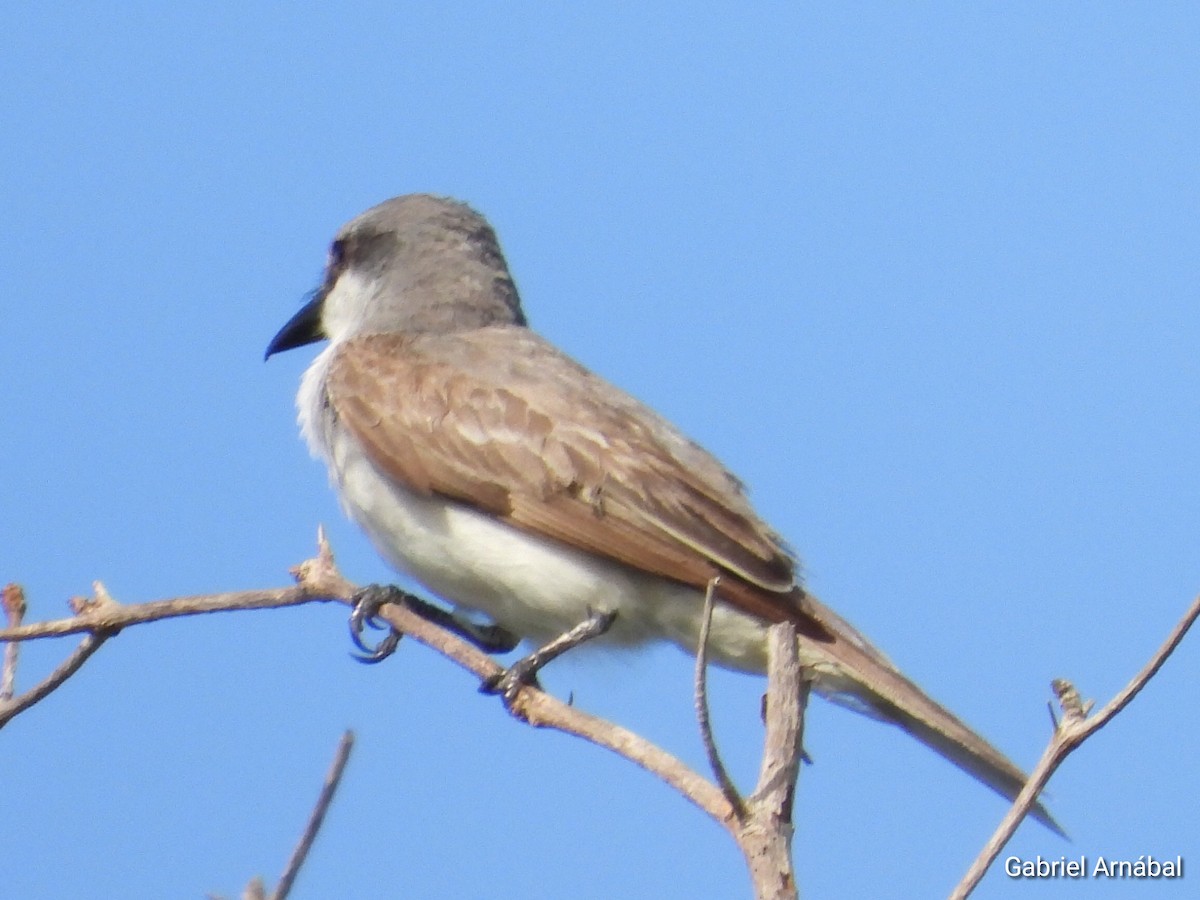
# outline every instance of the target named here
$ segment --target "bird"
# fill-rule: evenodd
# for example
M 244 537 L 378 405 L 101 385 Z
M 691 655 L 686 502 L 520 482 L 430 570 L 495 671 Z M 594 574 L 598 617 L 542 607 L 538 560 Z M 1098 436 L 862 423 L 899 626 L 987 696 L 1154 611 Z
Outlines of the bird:
M 265 357 L 322 340 L 329 341 L 303 374 L 296 399 L 300 429 L 312 454 L 324 463 L 343 507 L 390 564 L 466 614 L 484 614 L 503 630 L 534 643 L 554 638 L 601 611 L 612 620 L 599 644 L 629 647 L 664 640 L 696 653 L 708 590 L 714 591 L 707 651 L 710 661 L 732 670 L 765 672 L 767 629 L 784 620 L 796 626 L 799 656 L 818 694 L 901 729 L 1006 798 L 1013 799 L 1027 780 L 1021 769 L 907 677 L 861 633 L 804 587 L 796 555 L 752 507 L 745 486 L 721 462 L 648 406 L 584 367 L 530 328 L 495 231 L 484 217 L 462 201 L 429 194 L 408 194 L 384 201 L 344 224 L 331 243 L 321 286 L 269 342 Z M 1062 831 L 1039 803 L 1030 813 L 1053 831 Z

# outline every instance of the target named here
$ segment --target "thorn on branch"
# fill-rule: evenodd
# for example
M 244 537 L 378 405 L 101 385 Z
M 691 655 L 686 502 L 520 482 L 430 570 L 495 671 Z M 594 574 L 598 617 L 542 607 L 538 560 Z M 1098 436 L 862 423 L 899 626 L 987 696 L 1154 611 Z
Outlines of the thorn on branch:
M 341 574 L 337 567 L 333 552 L 327 538 L 323 527 L 319 525 L 317 537 L 317 555 L 288 570 L 299 585 L 313 597 L 322 597 L 348 600 L 357 588 Z
M 1084 702 L 1078 691 L 1072 683 L 1064 679 L 1054 679 L 1050 685 L 1056 696 L 1063 714 L 1063 722 L 1075 723 L 1084 720 L 1090 713 L 1094 705 L 1093 701 Z
M 80 616 L 92 613 L 96 613 L 115 608 L 120 605 L 110 594 L 103 583 L 97 580 L 93 582 L 93 596 L 89 598 L 74 596 L 69 599 L 68 604 L 73 613 Z

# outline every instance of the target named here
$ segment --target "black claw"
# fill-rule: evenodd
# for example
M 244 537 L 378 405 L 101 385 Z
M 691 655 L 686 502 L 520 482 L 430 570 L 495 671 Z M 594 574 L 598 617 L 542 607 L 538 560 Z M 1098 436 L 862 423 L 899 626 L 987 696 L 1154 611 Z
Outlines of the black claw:
M 360 662 L 367 664 L 379 663 L 395 652 L 400 641 L 402 634 L 378 618 L 378 611 L 384 603 L 401 601 L 404 595 L 396 589 L 374 585 L 370 585 L 357 593 L 352 599 L 352 612 L 349 619 L 349 627 L 351 640 L 362 653 L 350 653 L 351 657 Z M 362 639 L 363 630 L 368 627 L 378 630 L 390 631 L 377 645 L 371 646 Z
M 350 652 L 350 657 L 360 663 L 372 665 L 382 662 L 396 651 L 402 636 L 400 632 L 393 630 L 373 648 L 356 639 L 355 644 L 364 651 L 360 653 Z

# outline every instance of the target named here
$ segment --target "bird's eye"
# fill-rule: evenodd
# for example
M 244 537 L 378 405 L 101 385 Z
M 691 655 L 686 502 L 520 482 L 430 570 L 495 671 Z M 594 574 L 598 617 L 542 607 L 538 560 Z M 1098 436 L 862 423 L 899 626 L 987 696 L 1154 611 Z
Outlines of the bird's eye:
M 325 290 L 329 290 L 338 280 L 346 267 L 346 248 L 344 239 L 337 239 L 330 246 L 323 282 Z
M 344 240 L 338 239 L 331 244 L 328 257 L 327 268 L 332 271 L 340 270 L 344 264 L 345 244 Z

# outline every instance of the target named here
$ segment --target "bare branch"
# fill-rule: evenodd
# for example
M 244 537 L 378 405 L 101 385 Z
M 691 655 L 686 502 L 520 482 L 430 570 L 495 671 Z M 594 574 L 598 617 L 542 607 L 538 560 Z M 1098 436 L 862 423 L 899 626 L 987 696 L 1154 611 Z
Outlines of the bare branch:
M 764 754 L 758 783 L 747 804 L 747 814 L 737 840 L 746 858 L 758 900 L 795 900 L 797 888 L 791 852 L 793 834 L 792 813 L 800 764 L 803 754 L 803 722 L 810 684 L 807 674 L 800 666 L 795 628 L 788 622 L 773 625 L 768 634 L 768 688 L 766 700 L 766 728 Z
M 338 573 L 322 529 L 318 531 L 318 556 L 291 570 L 301 584 L 280 589 L 211 594 L 124 605 L 113 599 L 102 583 L 95 581 L 93 598 L 71 598 L 70 606 L 76 615 L 66 619 L 23 625 L 16 611 L 24 612 L 24 594 L 17 585 L 9 585 L 4 589 L 3 600 L 10 627 L 0 630 L 0 642 L 7 643 L 3 678 L 11 689 L 16 665 L 16 647 L 20 641 L 85 633 L 89 635 L 54 672 L 35 688 L 15 699 L 0 698 L 0 727 L 41 700 L 67 680 L 108 639 L 125 627 L 170 618 L 212 612 L 285 607 L 311 602 L 337 600 L 346 603 L 354 587 Z
M 1077 744 L 1104 725 L 1129 704 L 1159 670 L 1184 637 L 1193 624 L 1200 615 L 1200 596 L 1197 596 L 1188 610 L 1158 651 L 1124 689 L 1120 692 L 1093 717 L 1080 724 L 1081 735 L 1073 742 Z
M 950 895 L 950 900 L 962 900 L 971 894 L 1031 808 L 1050 778 L 1064 760 L 1090 736 L 1105 725 L 1131 702 L 1157 672 L 1176 648 L 1200 614 L 1200 596 L 1197 597 L 1163 644 L 1142 669 L 1119 693 L 1094 716 L 1088 717 L 1091 704 L 1083 704 L 1074 686 L 1064 680 L 1056 680 L 1052 686 L 1060 702 L 1062 716 L 1043 755 L 1010 809 L 961 881 Z
M 73 617 L 12 627 L 0 630 L 0 641 L 9 642 L 58 637 L 80 633 L 102 631 L 118 631 L 125 627 L 170 618 L 215 612 L 285 607 L 320 601 L 339 600 L 344 598 L 316 595 L 310 587 L 300 585 L 295 587 L 199 595 L 133 604 L 116 604 L 90 608 Z
M 71 604 L 74 615 L 70 618 L 0 629 L 0 642 L 31 641 L 46 637 L 61 637 L 99 631 L 115 632 L 132 625 L 211 612 L 230 612 L 238 610 L 272 610 L 279 607 L 334 601 L 348 602 L 355 587 L 338 572 L 324 529 L 317 529 L 317 556 L 293 567 L 292 573 L 297 583 L 292 587 L 263 590 L 241 590 L 220 594 L 204 594 L 126 605 L 118 604 L 99 581 L 94 583 L 95 597 L 88 600 L 73 598 Z
M 744 803 L 721 758 L 712 733 L 707 693 L 707 650 L 716 590 L 721 578 L 715 575 L 708 583 L 705 594 L 703 611 L 695 661 L 694 688 L 694 704 L 702 741 L 710 766 L 717 783 L 739 820 L 744 818 L 745 810 Z
M 769 804 L 783 821 L 791 822 L 795 787 L 803 754 L 803 722 L 810 686 L 809 674 L 800 667 L 797 638 L 794 627 L 786 622 L 772 627 L 767 639 L 770 665 L 766 703 L 766 727 L 764 753 L 759 780 L 751 800 L 758 805 Z
M 59 665 L 47 678 L 29 691 L 15 698 L 0 703 L 0 728 L 4 727 L 12 718 L 35 704 L 50 694 L 82 667 L 83 663 L 112 635 L 108 631 L 98 631 L 87 636 L 64 662 Z
M 322 789 L 300 840 L 289 859 L 278 885 L 271 896 L 271 900 L 286 900 L 290 892 L 299 871 L 305 861 L 318 833 L 340 782 L 354 744 L 354 733 L 348 729 L 341 738 L 333 761 L 326 775 Z

